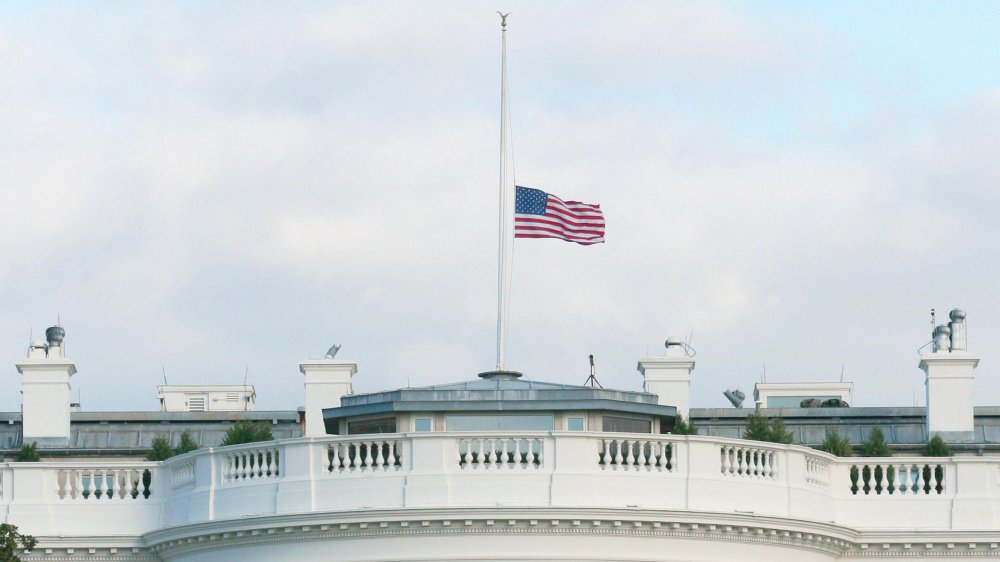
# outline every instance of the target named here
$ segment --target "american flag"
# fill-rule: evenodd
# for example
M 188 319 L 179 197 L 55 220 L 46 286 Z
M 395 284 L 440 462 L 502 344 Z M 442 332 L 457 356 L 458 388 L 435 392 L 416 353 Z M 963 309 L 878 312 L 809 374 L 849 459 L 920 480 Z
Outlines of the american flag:
M 599 205 L 562 200 L 558 197 L 538 189 L 516 186 L 514 229 L 514 238 L 555 238 L 584 245 L 589 245 L 604 242 L 605 220 Z

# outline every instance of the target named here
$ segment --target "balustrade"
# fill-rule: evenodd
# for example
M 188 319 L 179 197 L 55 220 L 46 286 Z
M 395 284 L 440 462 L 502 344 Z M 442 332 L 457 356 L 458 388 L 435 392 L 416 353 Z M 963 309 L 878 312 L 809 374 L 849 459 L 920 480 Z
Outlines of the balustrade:
M 543 442 L 541 438 L 508 437 L 496 438 L 464 438 L 458 440 L 457 457 L 457 463 L 463 469 L 516 469 L 537 469 L 543 467 Z
M 778 465 L 776 451 L 759 447 L 736 445 L 722 445 L 720 449 L 721 453 L 721 472 L 723 476 L 732 477 L 742 477 L 775 480 L 778 475 Z
M 807 455 L 805 460 L 806 462 L 806 483 L 815 486 L 824 487 L 829 487 L 830 467 L 830 462 L 822 458 Z
M 65 468 L 56 471 L 57 496 L 60 500 L 123 501 L 150 499 L 152 492 L 153 470 L 137 468 Z
M 195 486 L 195 460 L 194 458 L 178 462 L 171 467 L 171 479 L 173 490 L 179 490 Z
M 403 440 L 399 439 L 358 439 L 354 440 L 333 442 L 326 445 L 326 453 L 322 468 L 326 473 L 337 474 L 354 472 L 399 470 L 401 466 Z
M 224 484 L 266 479 L 276 479 L 280 474 L 281 455 L 278 447 L 259 448 L 224 452 L 222 456 L 221 473 L 221 482 Z
M 851 491 L 852 495 L 889 495 L 902 496 L 941 495 L 945 490 L 945 474 L 946 468 L 944 464 L 922 461 L 880 462 L 873 459 L 872 463 L 852 464 L 850 468 Z
M 674 472 L 677 465 L 677 450 L 675 444 L 663 439 L 635 438 L 613 438 L 598 440 L 598 464 L 602 469 L 670 472 Z

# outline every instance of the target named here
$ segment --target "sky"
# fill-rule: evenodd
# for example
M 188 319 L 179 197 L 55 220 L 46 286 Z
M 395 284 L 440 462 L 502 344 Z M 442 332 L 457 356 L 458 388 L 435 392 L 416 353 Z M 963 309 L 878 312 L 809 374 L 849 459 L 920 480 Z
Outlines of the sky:
M 571 199 L 601 204 L 607 220 L 607 243 L 589 248 L 554 240 L 520 240 L 515 244 L 506 365 L 533 379 L 581 385 L 592 353 L 604 386 L 640 390 L 639 358 L 663 354 L 667 336 L 687 338 L 697 351 L 691 389 L 693 406 L 728 406 L 722 390 L 739 387 L 750 397 L 755 381 L 853 381 L 853 406 L 924 404 L 918 348 L 930 340 L 930 309 L 967 308 L 969 349 L 982 357 L 975 384 L 977 405 L 1000 405 L 1000 134 L 1000 4 L 993 2 L 283 2 L 3 3 L 0 15 L 0 359 L 7 364 L 0 411 L 19 410 L 17 360 L 57 320 L 66 330 L 66 351 L 79 370 L 72 383 L 85 411 L 155 409 L 158 384 L 255 384 L 259 410 L 289 410 L 304 404 L 300 360 L 322 357 L 332 343 L 343 345 L 338 358 L 357 360 L 356 393 L 467 380 L 495 365 L 500 36 L 496 10 L 510 12 L 508 39 L 511 121 L 517 182 Z

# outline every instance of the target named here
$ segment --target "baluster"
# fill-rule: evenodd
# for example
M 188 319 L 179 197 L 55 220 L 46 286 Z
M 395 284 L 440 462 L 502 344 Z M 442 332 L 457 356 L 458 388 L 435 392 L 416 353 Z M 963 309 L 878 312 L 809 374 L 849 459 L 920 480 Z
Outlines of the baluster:
M 481 468 L 483 461 L 483 455 L 484 445 L 482 439 L 474 439 L 473 441 L 475 448 L 475 452 L 472 457 L 475 462 L 474 467 L 476 469 Z
M 121 473 L 117 470 L 112 469 L 110 472 L 113 479 L 110 491 L 111 499 L 121 499 L 120 493 L 121 491 L 121 487 L 119 477 Z
M 389 441 L 388 444 L 388 448 L 387 469 L 391 468 L 394 469 L 396 464 L 396 460 L 395 449 L 397 445 L 398 441 Z
M 514 467 L 512 458 L 512 454 L 510 450 L 510 444 L 511 440 L 506 438 L 502 440 L 501 454 L 500 458 L 504 468 L 512 468 Z
M 543 440 L 539 439 L 535 439 L 534 441 L 537 446 L 537 454 L 535 455 L 535 459 L 537 462 L 537 466 L 531 465 L 536 468 L 541 467 L 544 463 L 544 444 Z
M 665 458 L 665 443 L 661 442 L 651 442 L 650 449 L 650 464 L 655 467 L 657 471 L 662 471 Z
M 918 495 L 926 492 L 924 488 L 927 482 L 924 476 L 923 466 L 916 465 L 915 468 L 916 469 L 917 493 Z
M 355 471 L 359 464 L 358 459 L 360 452 L 360 445 L 354 442 L 344 443 L 346 450 L 345 459 L 347 459 L 345 463 L 345 469 L 351 472 Z
M 731 474 L 732 470 L 732 464 L 730 458 L 731 451 L 731 447 L 726 446 L 722 446 L 720 450 L 721 450 L 721 470 L 723 475 L 727 475 Z
M 866 464 L 862 472 L 864 476 L 865 485 L 866 491 L 865 490 L 866 495 L 875 492 L 874 487 L 875 467 L 870 466 Z
M 496 439 L 483 439 L 484 455 L 484 468 L 495 468 L 497 462 L 496 443 Z
M 84 479 L 83 471 L 79 469 L 73 471 L 74 481 L 74 487 L 73 492 L 71 496 L 73 499 L 82 498 L 84 489 L 83 484 Z
M 71 474 L 69 471 L 59 471 L 57 474 L 57 488 L 56 492 L 59 499 L 65 499 L 66 495 L 66 490 L 69 486 Z M 2 473 L 0 473 L 0 493 L 2 493 Z
M 468 444 L 467 440 L 459 439 L 456 454 L 456 459 L 460 468 L 465 469 L 467 465 L 465 459 L 465 454 L 464 450 L 467 450 Z
M 602 439 L 599 442 L 598 454 L 599 460 L 599 464 L 602 465 L 602 468 L 606 468 L 610 461 L 606 457 L 608 456 L 607 441 L 608 440 Z M 518 449 L 519 447 L 519 441 L 518 443 Z
M 769 451 L 760 451 L 761 461 L 761 476 L 766 479 L 771 478 L 772 472 L 773 452 Z
M 124 492 L 123 499 L 134 499 L 133 492 L 135 489 L 135 482 L 133 478 L 135 471 L 133 470 L 126 470 L 124 478 Z
M 100 475 L 100 499 L 110 499 L 109 486 L 107 481 L 108 473 L 107 469 L 99 471 Z
M 383 441 L 376 441 L 371 444 L 375 450 L 372 468 L 375 470 L 380 470 L 384 469 L 384 463 L 383 449 L 385 442 Z
M 626 440 L 622 440 L 622 447 L 628 452 L 624 460 L 625 462 L 623 469 L 630 469 L 635 462 L 635 458 L 633 452 L 634 445 L 635 441 Z
M 945 485 L 946 481 L 945 476 L 945 468 L 941 465 L 936 465 L 934 469 L 934 475 L 938 485 L 940 489 L 939 493 L 935 488 L 935 492 L 942 494 L 945 492 Z M 937 471 L 940 469 L 940 472 Z M 940 478 L 938 477 L 940 474 Z
M 646 460 L 645 447 L 650 443 L 647 441 L 638 441 L 637 443 L 638 447 L 637 458 L 638 469 L 644 469 L 646 465 Z
M 277 449 L 272 449 L 267 452 L 266 457 L 266 475 L 272 477 L 277 477 Z
M 244 452 L 239 454 L 238 455 L 238 464 L 240 468 L 239 475 L 238 474 L 239 479 L 246 479 L 250 477 L 252 473 L 252 468 L 250 465 L 250 461 L 251 457 L 249 453 Z
M 749 450 L 745 448 L 736 448 L 739 465 L 737 473 L 741 475 L 747 475 L 749 466 L 747 456 Z
M 514 442 L 515 446 L 515 461 L 516 465 L 521 467 L 522 469 L 527 468 L 527 460 L 530 453 L 528 452 L 522 451 L 522 441 L 527 442 L 527 441 L 520 438 L 516 438 Z M 599 453 L 599 454 L 603 460 L 603 453 Z M 524 456 L 522 459 L 522 453 Z
M 890 480 L 891 490 L 889 490 L 889 493 L 895 495 L 900 495 L 901 480 L 901 476 L 900 471 L 901 465 L 898 466 L 889 464 L 893 472 L 892 476 Z

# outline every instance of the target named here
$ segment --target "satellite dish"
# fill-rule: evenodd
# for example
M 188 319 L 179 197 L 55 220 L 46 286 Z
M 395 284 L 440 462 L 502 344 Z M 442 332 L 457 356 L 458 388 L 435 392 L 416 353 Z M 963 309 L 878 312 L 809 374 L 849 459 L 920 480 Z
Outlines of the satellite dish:
M 335 344 L 330 347 L 326 353 L 325 358 L 328 359 L 333 359 L 339 351 L 342 345 Z
M 745 398 L 745 394 L 739 389 L 733 390 L 725 390 L 723 393 L 724 395 L 730 402 L 735 408 L 741 408 L 743 402 Z

